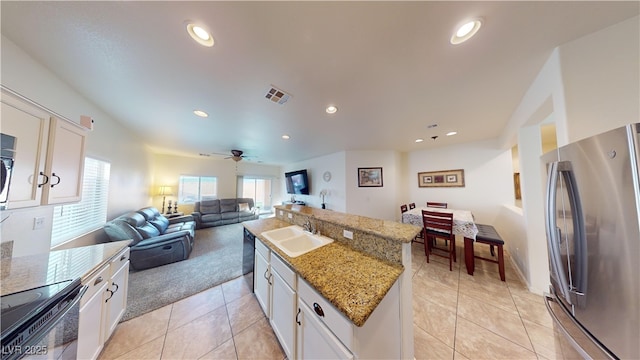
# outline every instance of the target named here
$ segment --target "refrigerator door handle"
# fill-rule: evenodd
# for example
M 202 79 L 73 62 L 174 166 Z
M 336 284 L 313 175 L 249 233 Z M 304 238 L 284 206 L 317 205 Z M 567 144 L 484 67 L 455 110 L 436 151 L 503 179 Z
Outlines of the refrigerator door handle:
M 543 296 L 546 307 L 553 321 L 563 335 L 564 337 L 579 354 L 585 359 L 593 359 L 595 354 L 589 354 L 576 340 L 577 335 L 574 331 L 570 332 L 565 326 L 551 306 L 551 303 L 556 303 L 561 308 L 562 306 L 555 298 L 553 294 L 545 293 Z M 609 359 L 619 359 L 613 353 L 603 346 L 587 331 L 577 322 L 573 316 L 565 311 L 566 317 L 571 321 L 567 324 L 578 330 L 583 337 L 588 339 L 590 344 L 599 350 L 598 354 Z M 595 356 L 596 358 L 600 358 L 602 356 Z M 590 352 L 594 352 L 592 348 Z M 558 310 L 562 312 L 564 310 Z
M 569 292 L 572 304 L 583 309 L 586 305 L 587 275 L 587 269 L 588 261 L 586 232 L 584 222 L 584 216 L 574 171 L 570 162 L 564 161 L 559 163 L 558 168 L 563 175 L 568 192 L 572 215 L 574 243 L 574 271 L 570 274 L 571 278 Z
M 569 304 L 573 304 L 568 292 L 569 288 L 568 281 L 564 274 L 564 268 L 559 251 L 560 230 L 557 225 L 556 216 L 557 207 L 556 200 L 559 170 L 558 168 L 559 162 L 551 162 L 548 172 L 546 195 L 546 216 L 545 223 L 552 275 L 559 283 L 560 289 L 556 289 Z

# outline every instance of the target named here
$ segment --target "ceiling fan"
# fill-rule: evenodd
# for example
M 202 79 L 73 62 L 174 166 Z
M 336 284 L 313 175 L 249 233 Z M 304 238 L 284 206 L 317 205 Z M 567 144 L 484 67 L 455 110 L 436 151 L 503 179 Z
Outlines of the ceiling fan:
M 231 150 L 231 155 L 226 157 L 225 159 L 231 159 L 236 162 L 238 162 L 246 158 L 248 158 L 248 156 L 244 155 L 242 150 L 237 150 L 233 149 L 235 150 Z

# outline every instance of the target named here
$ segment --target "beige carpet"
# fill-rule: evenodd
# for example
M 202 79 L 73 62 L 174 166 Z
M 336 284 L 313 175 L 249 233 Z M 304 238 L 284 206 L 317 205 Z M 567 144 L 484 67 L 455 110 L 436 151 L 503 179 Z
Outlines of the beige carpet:
M 129 275 L 129 285 L 127 301 L 127 309 L 121 321 L 125 321 L 215 286 L 242 275 L 243 224 L 231 224 L 222 226 L 196 230 L 194 248 L 188 260 L 182 261 L 139 271 L 132 270 Z

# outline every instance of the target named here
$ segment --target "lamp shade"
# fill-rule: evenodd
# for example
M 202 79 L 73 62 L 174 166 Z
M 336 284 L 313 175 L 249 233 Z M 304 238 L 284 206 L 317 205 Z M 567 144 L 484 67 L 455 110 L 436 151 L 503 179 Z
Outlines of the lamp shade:
M 171 186 L 160 186 L 159 189 L 158 195 L 165 196 L 169 196 L 173 195 L 172 188 Z

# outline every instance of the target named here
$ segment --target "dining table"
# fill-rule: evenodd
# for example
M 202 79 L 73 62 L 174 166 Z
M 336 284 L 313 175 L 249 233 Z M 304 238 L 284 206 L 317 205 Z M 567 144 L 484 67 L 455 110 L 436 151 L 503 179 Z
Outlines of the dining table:
M 453 213 L 453 233 L 470 239 L 475 239 L 478 233 L 478 229 L 474 221 L 473 215 L 471 211 L 467 210 L 435 208 L 431 207 L 417 207 L 402 214 L 402 222 L 418 226 L 423 228 L 422 210 L 445 213 Z

